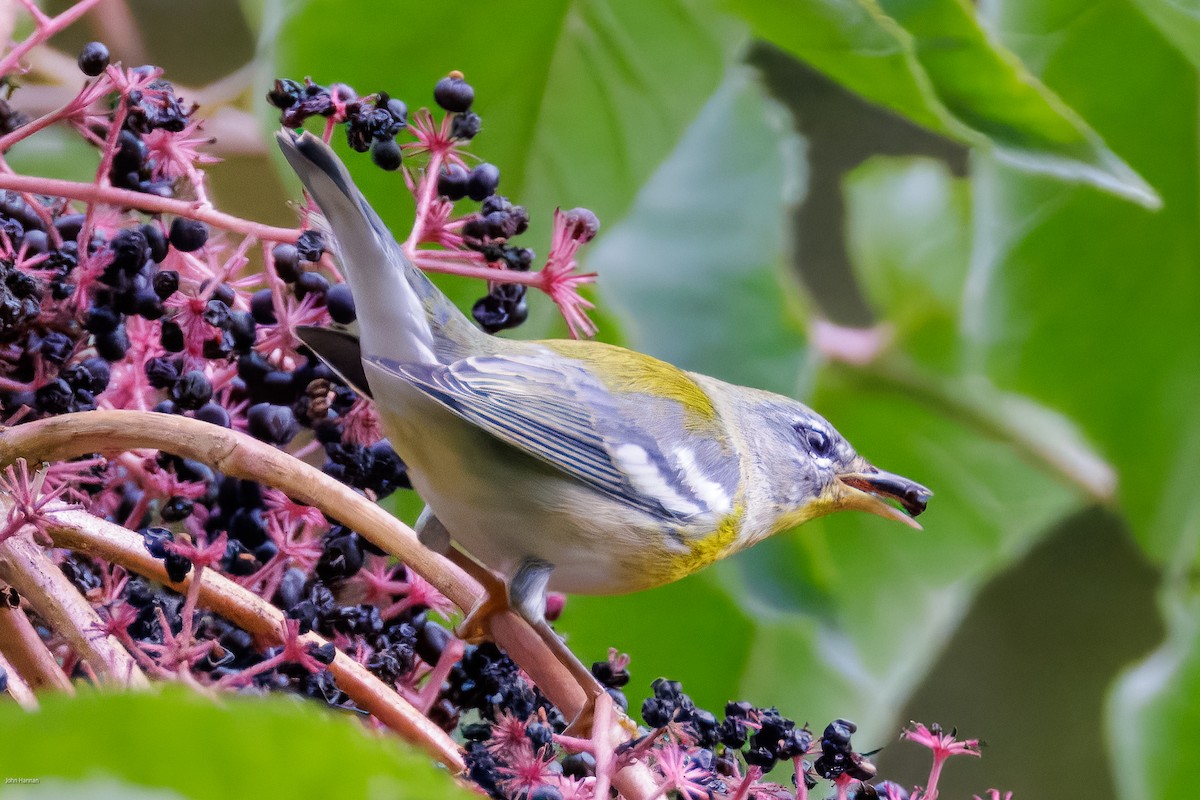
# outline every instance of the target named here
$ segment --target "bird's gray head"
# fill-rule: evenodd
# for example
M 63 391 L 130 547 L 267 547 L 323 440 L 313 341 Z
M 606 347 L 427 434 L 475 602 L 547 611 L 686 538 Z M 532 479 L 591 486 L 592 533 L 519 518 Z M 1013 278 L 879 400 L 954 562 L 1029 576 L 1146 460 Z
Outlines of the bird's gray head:
M 867 462 L 829 422 L 803 404 L 781 396 L 761 393 L 750 407 L 753 418 L 745 428 L 761 471 L 760 498 L 771 508 L 772 520 L 768 535 L 836 511 L 856 509 L 903 522 L 919 530 L 920 526 L 913 518 L 923 512 L 932 493 L 922 485 L 901 476 L 882 471 Z

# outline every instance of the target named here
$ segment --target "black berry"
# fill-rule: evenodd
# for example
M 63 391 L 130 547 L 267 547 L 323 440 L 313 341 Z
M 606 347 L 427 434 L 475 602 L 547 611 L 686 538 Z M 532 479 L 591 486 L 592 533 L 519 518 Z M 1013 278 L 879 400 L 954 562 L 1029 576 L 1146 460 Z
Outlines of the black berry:
M 325 293 L 325 300 L 326 308 L 334 322 L 340 324 L 349 324 L 355 321 L 356 313 L 354 301 L 348 284 L 343 283 L 331 286 Z
M 439 195 L 443 196 L 453 201 L 461 199 L 467 195 L 469 177 L 469 173 L 462 165 L 452 164 L 440 172 L 437 186 Z
M 183 217 L 176 217 L 172 222 L 169 235 L 169 243 L 176 249 L 182 252 L 192 252 L 199 249 L 208 241 L 208 227 L 201 222 Z
M 294 283 L 299 277 L 302 271 L 299 264 L 300 256 L 297 247 L 292 244 L 283 243 L 275 246 L 272 251 L 274 265 L 277 276 L 286 283 Z
M 402 155 L 400 146 L 393 138 L 383 140 L 375 140 L 370 147 L 372 161 L 377 166 L 388 171 L 394 171 L 400 168 L 402 161 Z
M 475 112 L 468 111 L 455 115 L 451 123 L 451 130 L 450 134 L 452 138 L 463 140 L 471 140 L 480 132 L 482 125 L 481 119 Z
M 97 77 L 105 70 L 109 63 L 110 55 L 107 47 L 102 42 L 94 41 L 85 45 L 80 52 L 77 59 L 78 66 L 83 73 L 90 77 Z
M 453 73 L 437 82 L 434 91 L 435 101 L 444 109 L 451 112 L 466 112 L 474 101 L 474 89 L 458 74 Z
M 198 409 L 210 400 L 214 391 L 209 380 L 202 370 L 193 370 L 184 374 L 177 380 L 172 388 L 172 398 L 179 407 L 188 410 L 194 410 Z
M 291 408 L 287 406 L 260 403 L 250 407 L 247 413 L 248 429 L 251 435 L 263 441 L 273 444 L 282 445 L 288 443 L 298 432 L 299 428 Z
M 494 194 L 498 186 L 500 178 L 500 173 L 498 168 L 490 163 L 484 162 L 473 168 L 470 173 L 467 186 L 467 194 L 472 200 L 481 201 Z

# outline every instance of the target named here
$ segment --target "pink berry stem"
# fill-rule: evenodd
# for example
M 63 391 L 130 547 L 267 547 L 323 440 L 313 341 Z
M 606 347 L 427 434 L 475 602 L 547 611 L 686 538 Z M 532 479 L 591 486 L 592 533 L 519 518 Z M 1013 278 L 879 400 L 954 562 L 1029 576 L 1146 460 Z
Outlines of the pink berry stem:
M 295 242 L 300 234 L 300 229 L 275 227 L 242 219 L 190 201 L 171 199 L 125 189 L 57 179 L 0 173 L 0 189 L 4 189 L 56 196 L 87 203 L 102 203 L 118 207 L 135 209 L 150 214 L 169 214 L 194 219 L 231 232 L 275 242 Z
M 425 271 L 456 275 L 501 283 L 516 283 L 543 289 L 548 285 L 547 277 L 541 270 L 526 272 L 486 266 L 472 266 L 454 262 L 462 259 L 462 254 L 451 251 L 416 250 L 411 256 L 415 264 Z
M 47 40 L 70 25 L 99 4 L 100 0 L 81 0 L 57 16 L 50 19 L 31 2 L 23 0 L 23 3 L 34 17 L 36 25 L 35 31 L 0 59 L 0 75 L 6 75 L 16 70 L 21 59 L 34 47 Z

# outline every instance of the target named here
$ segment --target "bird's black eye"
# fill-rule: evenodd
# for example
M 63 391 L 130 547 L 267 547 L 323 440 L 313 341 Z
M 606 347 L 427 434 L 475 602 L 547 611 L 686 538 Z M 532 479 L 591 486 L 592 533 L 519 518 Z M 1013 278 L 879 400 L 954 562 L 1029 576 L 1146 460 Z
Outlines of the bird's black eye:
M 832 446 L 832 442 L 828 434 L 823 431 L 813 427 L 805 426 L 797 426 L 798 432 L 802 437 L 810 451 L 815 455 L 820 456 L 827 456 L 831 452 Z

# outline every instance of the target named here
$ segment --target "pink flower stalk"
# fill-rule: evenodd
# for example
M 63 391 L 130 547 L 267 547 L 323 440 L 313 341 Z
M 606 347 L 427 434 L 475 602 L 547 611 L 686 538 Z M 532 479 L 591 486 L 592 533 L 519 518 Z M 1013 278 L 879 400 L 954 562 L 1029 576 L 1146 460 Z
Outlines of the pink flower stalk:
M 359 396 L 344 417 L 343 430 L 343 442 L 366 446 L 372 445 L 384 438 L 382 429 L 374 403 Z
M 43 529 L 46 517 L 46 508 L 65 493 L 69 487 L 65 482 L 53 487 L 47 487 L 47 469 L 40 469 L 31 475 L 27 461 L 21 457 L 16 463 L 5 468 L 0 475 L 0 494 L 5 495 L 11 504 L 6 517 L 6 523 L 0 531 L 0 543 L 29 526 L 34 541 L 43 546 L 52 546 L 52 541 Z
M 706 776 L 705 771 L 697 767 L 689 755 L 687 749 L 675 743 L 667 743 L 653 752 L 654 764 L 664 777 L 664 782 L 653 797 L 663 796 L 670 791 L 679 791 L 683 797 L 695 800 L 709 797 L 709 787 L 702 781 Z
M 497 771 L 503 776 L 501 784 L 510 795 L 515 796 L 528 795 L 536 788 L 554 779 L 557 775 L 553 768 L 556 764 L 555 754 L 546 750 L 535 751 L 527 738 L 524 745 L 511 749 L 507 753 L 510 765 L 498 767 Z
M 401 145 L 406 158 L 427 153 L 449 163 L 465 165 L 464 161 L 456 151 L 457 143 L 451 136 L 451 118 L 447 114 L 439 123 L 428 109 L 423 108 L 411 114 L 408 129 L 418 141 Z
M 276 489 L 264 489 L 263 494 L 263 500 L 268 515 L 277 518 L 284 527 L 295 527 L 308 526 L 315 529 L 324 529 L 328 527 L 328 523 L 323 513 L 315 507 L 304 504 L 294 500 Z
M 598 329 L 585 313 L 595 305 L 578 294 L 578 287 L 595 281 L 596 273 L 579 274 L 575 272 L 577 266 L 575 255 L 580 245 L 591 240 L 598 233 L 599 222 L 593 213 L 586 209 L 579 208 L 566 212 L 555 210 L 554 229 L 550 253 L 546 265 L 539 274 L 542 281 L 541 287 L 551 298 L 559 308 L 572 335 L 577 338 L 594 335 Z
M 526 733 L 526 720 L 521 719 L 507 711 L 501 711 L 492 726 L 492 734 L 487 746 L 490 751 L 506 760 L 510 760 L 517 757 L 519 753 L 530 746 L 530 741 Z
M 912 722 L 909 727 L 902 731 L 901 737 L 930 749 L 933 754 L 933 763 L 922 800 L 937 800 L 937 785 L 944 762 L 954 755 L 968 755 L 977 757 L 981 755 L 979 739 L 957 740 L 954 731 L 947 734 L 936 724 L 927 727 L 923 724 Z
M 198 135 L 203 122 L 195 118 L 180 132 L 170 132 L 163 129 L 157 129 L 149 132 L 143 138 L 148 151 L 148 159 L 152 176 L 156 179 L 174 179 L 185 176 L 191 179 L 198 174 L 196 170 L 197 165 L 216 163 L 220 161 L 219 157 L 201 151 L 200 147 L 212 145 L 216 140 Z
M 268 358 L 273 364 L 285 369 L 294 368 L 299 359 L 298 349 L 302 344 L 296 333 L 296 328 L 304 326 L 324 326 L 330 324 L 329 314 L 314 294 L 308 294 L 300 302 L 290 295 L 275 304 L 276 325 L 261 326 L 256 349 L 267 354 Z
M 150 385 L 145 372 L 145 363 L 166 353 L 161 344 L 161 325 L 135 316 L 127 321 L 126 330 L 130 343 L 126 358 L 112 364 L 110 385 L 98 399 L 98 406 L 104 408 L 121 408 L 143 410 L 151 410 L 158 401 L 158 390 Z
M 164 544 L 165 549 L 189 560 L 197 571 L 219 564 L 220 560 L 224 557 L 228 538 L 226 533 L 222 533 L 209 543 L 205 544 L 175 540 Z
M 408 581 L 403 584 L 403 594 L 402 598 L 382 611 L 380 616 L 386 621 L 399 616 L 409 609 L 415 607 L 424 606 L 446 618 L 450 617 L 456 610 L 454 603 L 447 598 L 430 583 L 414 571 L 408 571 Z

